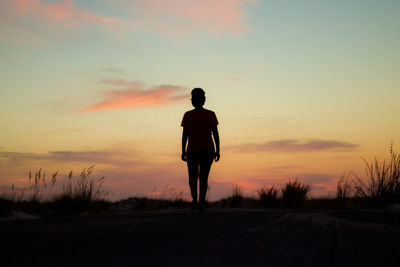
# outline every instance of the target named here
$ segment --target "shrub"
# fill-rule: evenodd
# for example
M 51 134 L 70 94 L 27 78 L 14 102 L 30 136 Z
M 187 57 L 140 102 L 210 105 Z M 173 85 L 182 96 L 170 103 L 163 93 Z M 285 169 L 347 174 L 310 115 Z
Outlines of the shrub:
M 306 184 L 303 184 L 296 179 L 294 181 L 290 180 L 287 182 L 282 190 L 282 199 L 286 207 L 290 207 L 290 208 L 303 206 L 307 198 L 307 196 L 311 189 L 310 185 Z
M 279 190 L 279 189 L 274 186 L 270 186 L 272 187 L 264 187 L 260 189 L 257 193 L 258 193 L 258 197 L 263 207 L 270 207 L 276 205 L 277 201 L 277 197 Z
M 360 178 L 357 174 L 353 173 L 353 189 L 357 197 L 370 199 L 373 203 L 382 202 L 396 202 L 400 201 L 400 155 L 393 152 L 391 147 L 390 153 L 391 157 L 389 161 L 384 160 L 380 163 L 376 158 L 373 163 L 369 163 L 366 159 L 362 158 L 365 164 L 366 172 L 366 178 L 364 179 Z
M 235 208 L 239 207 L 242 203 L 244 199 L 243 195 L 243 191 L 242 187 L 238 186 L 239 185 L 234 185 L 232 191 L 231 195 L 227 198 L 229 205 L 231 208 Z
M 337 185 L 336 198 L 340 200 L 343 200 L 350 197 L 352 190 L 352 184 L 350 179 L 348 175 L 344 174 L 338 179 Z

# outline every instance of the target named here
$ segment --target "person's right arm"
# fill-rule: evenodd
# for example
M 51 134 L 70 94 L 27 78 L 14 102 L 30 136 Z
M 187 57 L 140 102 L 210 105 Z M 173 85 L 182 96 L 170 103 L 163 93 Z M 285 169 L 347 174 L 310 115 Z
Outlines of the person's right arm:
M 182 136 L 182 151 L 181 158 L 183 161 L 187 161 L 186 144 L 187 144 L 188 136 L 187 132 L 184 127 L 183 129 Z

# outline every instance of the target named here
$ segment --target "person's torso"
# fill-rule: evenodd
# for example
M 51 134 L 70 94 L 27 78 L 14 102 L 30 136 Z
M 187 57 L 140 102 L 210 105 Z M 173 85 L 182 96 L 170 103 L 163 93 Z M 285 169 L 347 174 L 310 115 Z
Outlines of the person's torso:
M 205 150 L 214 150 L 214 144 L 212 140 L 212 129 L 217 125 L 215 113 L 209 110 L 203 109 L 198 110 L 194 109 L 186 113 L 185 124 L 184 126 L 189 138 L 188 151 Z

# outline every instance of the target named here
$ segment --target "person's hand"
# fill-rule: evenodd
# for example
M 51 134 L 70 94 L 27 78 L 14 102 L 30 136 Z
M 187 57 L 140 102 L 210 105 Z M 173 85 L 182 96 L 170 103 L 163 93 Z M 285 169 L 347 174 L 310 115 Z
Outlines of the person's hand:
M 220 153 L 218 150 L 215 154 L 215 160 L 217 163 L 220 159 Z
M 181 159 L 186 162 L 187 160 L 187 153 L 186 152 L 182 152 Z

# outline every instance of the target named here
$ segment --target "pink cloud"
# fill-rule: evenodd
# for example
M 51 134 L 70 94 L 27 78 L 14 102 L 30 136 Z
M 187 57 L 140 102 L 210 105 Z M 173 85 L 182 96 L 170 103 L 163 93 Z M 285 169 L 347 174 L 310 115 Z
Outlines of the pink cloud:
M 166 33 L 179 33 L 197 30 L 209 31 L 220 34 L 226 32 L 241 33 L 246 32 L 250 27 L 244 23 L 244 17 L 243 6 L 248 3 L 254 3 L 259 0 L 204 0 L 200 1 L 196 0 L 171 0 L 167 1 L 161 0 L 147 0 L 141 2 L 147 14 L 147 18 L 145 18 L 145 23 L 149 24 L 151 18 L 152 24 L 156 31 L 160 31 Z
M 121 80 L 104 80 L 103 83 L 110 84 L 121 87 L 127 87 L 123 90 L 106 91 L 104 100 L 91 106 L 80 110 L 79 113 L 91 112 L 100 110 L 115 109 L 131 109 L 145 107 L 163 106 L 180 100 L 187 99 L 188 95 L 176 94 L 184 89 L 184 87 L 171 85 L 164 85 L 154 86 L 149 89 L 145 89 L 140 83 L 119 79 Z
M 98 15 L 90 12 L 81 10 L 76 7 L 73 0 L 63 0 L 56 3 L 46 3 L 41 0 L 5 0 L 5 4 L 12 9 L 15 17 L 19 18 L 28 16 L 37 19 L 46 21 L 50 23 L 57 23 L 64 22 L 79 23 L 120 24 L 128 25 L 132 23 L 115 17 Z
M 324 140 L 314 139 L 304 140 L 288 139 L 279 140 L 271 141 L 263 143 L 254 143 L 234 145 L 230 146 L 229 149 L 238 150 L 245 152 L 257 152 L 270 151 L 293 152 L 321 151 L 329 150 L 342 151 L 352 151 L 358 148 L 360 146 L 357 144 L 333 140 Z
M 112 25 L 124 30 L 147 31 L 166 34 L 183 34 L 197 32 L 199 31 L 210 32 L 217 34 L 232 33 L 238 34 L 246 32 L 250 27 L 245 23 L 244 4 L 257 2 L 259 0 L 204 0 L 200 1 L 196 0 L 157 0 L 113 1 L 101 3 L 104 10 L 113 9 L 114 14 L 120 12 L 125 15 L 125 19 L 109 15 L 106 16 L 94 13 L 90 10 L 84 10 L 78 6 L 74 0 L 63 0 L 48 2 L 44 0 L 1 0 L 0 7 L 3 18 L 0 19 L 2 23 L 15 28 L 21 28 L 29 27 L 32 19 L 44 23 L 41 27 L 73 26 L 75 27 L 90 24 L 103 26 L 108 25 Z

